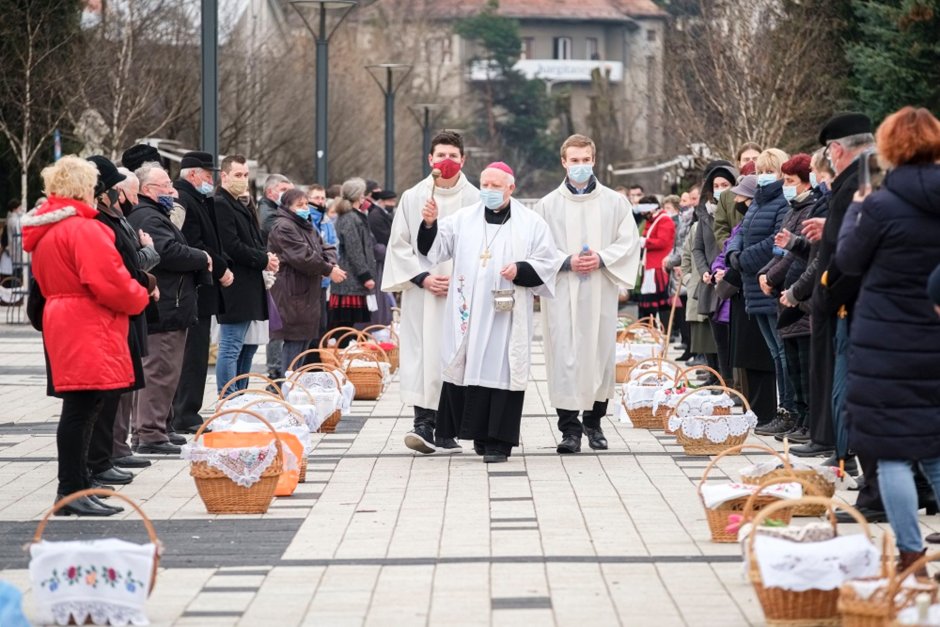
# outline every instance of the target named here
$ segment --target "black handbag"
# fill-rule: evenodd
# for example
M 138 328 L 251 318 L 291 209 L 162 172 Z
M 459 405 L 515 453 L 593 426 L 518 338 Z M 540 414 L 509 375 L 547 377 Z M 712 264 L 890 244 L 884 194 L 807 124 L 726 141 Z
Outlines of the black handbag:
M 26 313 L 32 327 L 38 331 L 42 332 L 42 319 L 46 300 L 35 278 L 30 276 L 29 283 L 28 296 L 26 306 Z
M 713 314 L 718 308 L 719 297 L 714 284 L 702 282 L 697 287 L 694 297 L 697 301 L 697 313 L 702 316 L 708 316 Z

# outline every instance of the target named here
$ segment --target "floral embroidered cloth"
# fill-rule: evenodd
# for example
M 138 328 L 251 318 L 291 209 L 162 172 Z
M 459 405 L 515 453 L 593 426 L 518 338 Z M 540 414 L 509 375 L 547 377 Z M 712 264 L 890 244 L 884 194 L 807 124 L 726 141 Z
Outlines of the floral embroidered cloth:
M 668 421 L 669 430 L 677 433 L 680 429 L 685 436 L 696 440 L 704 438 L 713 443 L 725 442 L 729 437 L 742 435 L 757 425 L 757 416 L 750 411 L 743 414 L 719 415 L 672 415 Z
M 752 495 L 757 490 L 758 486 L 750 484 L 736 483 L 720 483 L 706 482 L 701 488 L 702 499 L 706 508 L 713 509 L 728 501 Z M 782 499 L 793 499 L 802 497 L 803 490 L 801 484 L 795 482 L 775 484 L 765 487 L 761 492 L 762 494 Z
M 759 534 L 755 539 L 754 552 L 764 587 L 784 589 L 797 592 L 811 590 L 834 590 L 849 580 L 877 576 L 880 569 L 880 552 L 865 534 L 854 534 L 817 542 L 800 543 Z
M 268 469 L 276 458 L 277 451 L 276 442 L 272 440 L 267 446 L 228 448 L 213 448 L 191 443 L 181 446 L 181 458 L 192 462 L 201 461 L 220 471 L 239 486 L 250 487 L 259 481 L 264 471 Z M 297 459 L 287 446 L 283 446 L 285 469 L 298 469 Z
M 43 541 L 31 545 L 29 570 L 33 595 L 37 605 L 39 621 L 44 624 L 68 625 L 71 620 L 80 625 L 90 618 L 95 625 L 150 625 L 144 610 L 150 586 L 156 548 L 154 544 L 137 544 L 117 539 L 58 542 Z

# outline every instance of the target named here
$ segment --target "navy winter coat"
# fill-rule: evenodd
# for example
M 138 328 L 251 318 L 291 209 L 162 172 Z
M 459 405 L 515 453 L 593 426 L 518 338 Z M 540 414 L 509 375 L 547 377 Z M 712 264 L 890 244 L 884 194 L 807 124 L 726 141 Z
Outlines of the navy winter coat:
M 773 297 L 767 296 L 759 289 L 758 273 L 773 257 L 773 240 L 776 233 L 780 230 L 783 220 L 789 209 L 789 205 L 782 192 L 782 179 L 770 184 L 759 188 L 746 214 L 730 250 L 739 252 L 736 262 L 742 274 L 747 314 L 777 315 L 777 301 Z
M 863 203 L 854 203 L 844 218 L 836 253 L 836 263 L 845 274 L 862 275 L 862 285 L 851 319 L 845 411 L 851 449 L 875 458 L 918 460 L 940 457 L 940 321 L 927 295 L 927 278 L 940 261 L 940 164 L 900 166 L 887 175 L 883 188 L 869 196 Z

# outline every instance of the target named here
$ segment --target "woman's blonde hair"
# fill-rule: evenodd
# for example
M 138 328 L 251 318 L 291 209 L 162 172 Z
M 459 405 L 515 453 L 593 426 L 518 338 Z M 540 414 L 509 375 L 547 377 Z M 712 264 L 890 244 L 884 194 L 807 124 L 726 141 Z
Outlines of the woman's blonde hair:
M 94 197 L 94 190 L 98 176 L 98 170 L 94 164 L 86 160 L 73 155 L 66 155 L 54 163 L 44 168 L 41 173 L 44 184 L 44 194 L 53 195 L 64 198 L 87 201 Z
M 779 176 L 782 170 L 782 165 L 789 159 L 789 155 L 785 152 L 776 148 L 769 148 L 760 153 L 756 160 L 755 164 L 756 172 L 768 171 L 772 171 Z
M 356 177 L 347 180 L 342 184 L 340 195 L 336 203 L 336 211 L 338 215 L 346 213 L 353 209 L 353 203 L 365 196 L 366 186 L 364 179 Z

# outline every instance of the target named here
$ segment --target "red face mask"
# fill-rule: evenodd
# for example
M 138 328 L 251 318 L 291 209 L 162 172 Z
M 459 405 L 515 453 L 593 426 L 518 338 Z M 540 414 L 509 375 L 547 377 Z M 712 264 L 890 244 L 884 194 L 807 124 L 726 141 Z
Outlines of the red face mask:
M 432 167 L 440 170 L 442 179 L 450 179 L 458 175 L 461 169 L 461 164 L 458 162 L 451 159 L 445 159 L 434 163 Z

